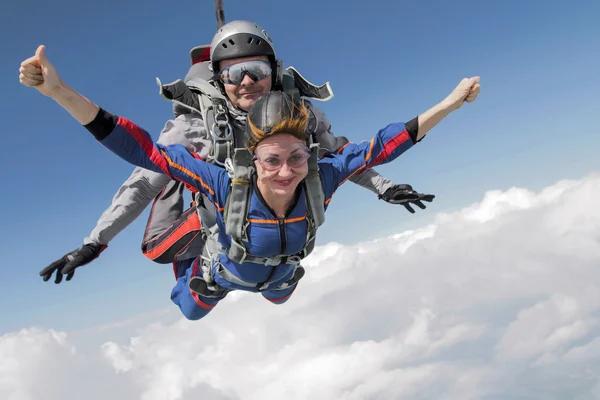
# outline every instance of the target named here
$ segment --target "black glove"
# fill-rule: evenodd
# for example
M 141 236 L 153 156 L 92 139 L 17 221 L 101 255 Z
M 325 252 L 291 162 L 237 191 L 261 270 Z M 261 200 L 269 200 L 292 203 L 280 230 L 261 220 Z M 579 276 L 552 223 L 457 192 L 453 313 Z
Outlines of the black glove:
M 63 278 L 63 275 L 67 275 L 66 281 L 70 281 L 74 275 L 75 269 L 86 264 L 96 259 L 107 246 L 95 243 L 89 243 L 67 254 L 44 269 L 39 273 L 43 278 L 44 281 L 48 281 L 56 270 L 55 283 L 57 284 L 61 282 Z
M 394 204 L 402 204 L 411 213 L 415 213 L 415 210 L 411 207 L 410 203 L 416 204 L 419 208 L 424 209 L 427 207 L 421 201 L 431 202 L 435 197 L 435 195 L 429 194 L 422 194 L 415 191 L 413 189 L 410 185 L 404 184 L 396 184 L 391 187 L 383 194 L 378 197 L 389 203 Z

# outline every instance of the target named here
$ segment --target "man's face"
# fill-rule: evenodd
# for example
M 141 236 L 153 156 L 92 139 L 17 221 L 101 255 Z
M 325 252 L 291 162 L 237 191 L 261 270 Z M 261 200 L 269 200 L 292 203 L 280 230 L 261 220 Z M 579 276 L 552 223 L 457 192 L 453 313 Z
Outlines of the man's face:
M 252 78 L 246 74 L 239 85 L 228 84 L 224 84 L 225 91 L 233 106 L 247 112 L 255 101 L 262 96 L 270 92 L 272 83 L 272 75 L 270 75 L 261 80 L 257 81 L 252 80 Z M 268 56 L 253 56 L 220 61 L 220 69 L 243 62 L 258 60 L 268 60 Z

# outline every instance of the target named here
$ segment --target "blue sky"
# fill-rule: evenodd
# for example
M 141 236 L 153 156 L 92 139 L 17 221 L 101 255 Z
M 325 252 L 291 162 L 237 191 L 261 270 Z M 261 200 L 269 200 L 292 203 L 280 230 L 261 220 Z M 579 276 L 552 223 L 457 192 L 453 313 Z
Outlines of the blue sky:
M 320 232 L 319 243 L 334 241 L 352 243 L 396 233 L 425 224 L 439 212 L 453 210 L 479 200 L 486 190 L 521 186 L 536 190 L 563 178 L 578 178 L 598 168 L 598 114 L 600 29 L 597 23 L 600 7 L 597 2 L 477 2 L 473 1 L 441 2 L 370 1 L 357 8 L 340 1 L 312 1 L 297 2 L 225 0 L 226 19 L 252 19 L 264 27 L 275 42 L 279 57 L 315 83 L 330 81 L 336 96 L 329 103 L 318 103 L 327 114 L 336 133 L 357 140 L 369 139 L 378 129 L 391 122 L 408 120 L 443 99 L 464 76 L 481 75 L 481 97 L 441 123 L 428 138 L 394 163 L 377 169 L 384 175 L 438 196 L 426 211 L 414 215 L 376 199 L 374 195 L 349 183 L 339 190 L 327 215 L 327 224 Z M 157 307 L 174 307 L 168 298 L 173 281 L 170 267 L 153 264 L 142 256 L 139 247 L 147 212 L 113 241 L 101 258 L 78 272 L 74 281 L 58 286 L 40 281 L 38 271 L 66 252 L 79 246 L 133 167 L 111 155 L 54 102 L 17 82 L 19 62 L 33 54 L 38 44 L 46 44 L 48 56 L 66 82 L 103 107 L 138 122 L 156 137 L 171 115 L 171 105 L 159 97 L 154 78 L 167 82 L 183 77 L 189 66 L 189 50 L 195 45 L 209 43 L 216 27 L 212 2 L 164 1 L 92 3 L 59 0 L 27 3 L 27 12 L 16 1 L 2 6 L 0 21 L 1 44 L 0 80 L 5 152 L 0 162 L 5 181 L 0 202 L 1 239 L 3 257 L 0 284 L 0 334 L 33 325 L 74 330 L 123 318 Z

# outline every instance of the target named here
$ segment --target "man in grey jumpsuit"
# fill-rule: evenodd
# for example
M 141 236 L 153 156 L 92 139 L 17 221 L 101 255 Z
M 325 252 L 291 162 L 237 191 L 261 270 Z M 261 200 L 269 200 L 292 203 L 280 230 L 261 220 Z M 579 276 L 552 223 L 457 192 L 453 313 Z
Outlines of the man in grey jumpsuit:
M 164 175 L 137 167 L 116 193 L 109 208 L 105 210 L 91 234 L 85 238 L 83 246 L 68 253 L 42 270 L 40 274 L 46 282 L 56 272 L 55 283 L 60 283 L 65 275 L 67 281 L 73 277 L 75 269 L 92 261 L 100 255 L 114 237 L 137 218 L 154 199 L 142 244 L 142 251 L 150 259 L 159 263 L 172 263 L 176 266 L 175 261 L 191 259 L 201 253 L 203 245 L 201 224 L 194 206 L 184 211 L 184 186 Z M 254 23 L 246 21 L 232 21 L 219 29 L 211 44 L 209 58 L 207 46 L 196 48 L 192 53 L 192 65 L 185 82 L 199 74 L 199 65 L 204 62 L 211 65 L 214 72 L 236 64 L 256 60 L 269 60 L 273 68 L 271 75 L 258 80 L 250 74 L 242 75 L 242 81 L 237 85 L 217 83 L 228 99 L 227 110 L 234 135 L 243 135 L 246 118 L 246 111 L 256 99 L 272 89 L 277 90 L 275 76 L 282 63 L 276 59 L 273 44 L 266 31 Z M 212 149 L 212 137 L 200 114 L 175 102 L 174 111 L 176 118 L 167 122 L 157 141 L 163 145 L 181 144 L 205 160 L 210 160 Z M 350 179 L 355 183 L 370 190 L 389 203 L 404 205 L 408 211 L 413 212 L 410 203 L 424 209 L 423 201 L 431 202 L 435 196 L 415 192 L 410 185 L 397 185 L 370 169 Z M 307 105 L 311 113 L 311 131 L 321 147 L 330 151 L 336 151 L 348 141 L 334 136 L 331 130 L 331 125 L 323 112 L 307 101 Z M 174 270 L 176 277 L 185 272 Z M 212 77 L 204 75 L 203 79 L 207 80 Z M 252 47 L 248 44 L 260 44 Z

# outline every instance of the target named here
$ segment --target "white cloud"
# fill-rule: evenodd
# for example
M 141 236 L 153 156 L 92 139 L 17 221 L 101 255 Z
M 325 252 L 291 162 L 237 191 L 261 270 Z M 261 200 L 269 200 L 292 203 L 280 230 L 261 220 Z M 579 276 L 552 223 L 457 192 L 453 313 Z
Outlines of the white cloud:
M 495 398 L 592 399 L 600 396 L 600 210 L 595 206 L 600 196 L 600 176 L 592 175 L 579 181 L 562 181 L 538 193 L 516 188 L 485 193 L 483 201 L 452 214 L 440 215 L 431 226 L 352 246 L 333 243 L 319 247 L 305 263 L 308 272 L 292 299 L 283 306 L 273 306 L 257 295 L 237 294 L 227 299 L 202 321 L 192 322 L 173 317 L 179 311 L 157 312 L 155 322 L 136 327 L 126 340 L 109 326 L 101 329 L 102 342 L 85 345 L 80 334 L 76 352 L 73 339 L 63 333 L 31 329 L 0 337 L 0 399 L 67 399 L 88 391 L 87 398 L 140 399 L 329 399 L 484 399 Z M 40 391 L 40 376 L 49 376 L 51 391 Z
M 131 398 L 132 391 L 127 387 L 128 383 L 117 378 L 103 359 L 93 353 L 82 355 L 72 344 L 68 335 L 63 332 L 49 331 L 32 328 L 9 334 L 0 337 L 0 398 L 4 400 L 24 400 L 59 399 L 63 400 L 96 399 L 106 399 L 109 393 L 117 395 L 120 399 Z
M 40 376 L 52 375 L 52 371 L 45 371 L 44 364 L 56 359 L 67 371 L 73 362 L 75 357 L 75 349 L 67 344 L 66 334 L 53 331 L 44 332 L 36 329 L 24 329 L 17 333 L 4 335 L 0 341 L 0 388 L 12 387 L 14 391 L 7 398 L 22 399 L 36 398 L 36 394 L 41 393 L 46 390 L 52 391 L 54 382 L 50 381 L 45 389 L 36 387 Z
M 529 308 L 523 310 L 518 314 L 517 319 L 510 324 L 498 346 L 499 358 L 504 359 L 530 359 L 543 355 L 550 356 L 552 352 L 559 351 L 566 346 L 570 346 L 573 342 L 586 336 L 596 324 L 595 319 L 590 317 L 589 310 L 585 310 L 576 298 L 559 295 L 553 295 L 550 299 L 540 302 Z

